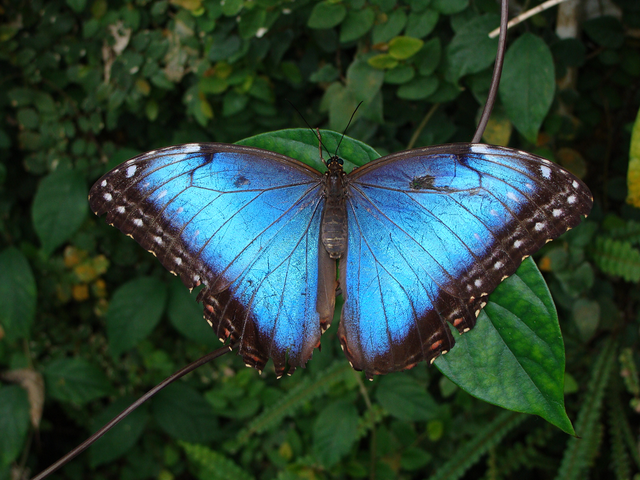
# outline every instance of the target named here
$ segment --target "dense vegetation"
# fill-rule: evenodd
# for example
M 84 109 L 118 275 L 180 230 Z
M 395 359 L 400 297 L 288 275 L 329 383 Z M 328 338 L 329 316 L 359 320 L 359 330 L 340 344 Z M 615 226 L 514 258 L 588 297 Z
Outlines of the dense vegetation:
M 202 319 L 201 308 L 181 284 L 134 242 L 88 211 L 87 190 L 101 174 L 137 153 L 172 144 L 203 141 L 234 142 L 266 131 L 305 126 L 293 104 L 310 124 L 342 132 L 359 101 L 363 103 L 348 133 L 384 154 L 410 147 L 470 140 L 487 93 L 497 42 L 486 35 L 499 24 L 499 4 L 493 0 L 252 0 L 92 1 L 80 0 L 5 1 L 0 12 L 0 479 L 28 477 L 61 456 L 165 376 L 221 345 Z M 566 352 L 565 403 L 578 438 L 567 435 L 572 425 L 498 408 L 463 391 L 433 367 L 422 366 L 367 382 L 349 367 L 337 345 L 336 320 L 306 368 L 280 380 L 244 367 L 240 358 L 230 354 L 175 383 L 128 418 L 123 426 L 65 467 L 57 478 L 238 478 L 490 478 L 639 478 L 640 385 L 637 372 L 640 317 L 640 203 L 632 204 L 640 186 L 640 120 L 640 4 L 635 0 L 615 0 L 606 6 L 586 1 L 579 11 L 550 9 L 511 30 L 500 95 L 484 140 L 537 153 L 559 162 L 587 182 L 596 200 L 589 219 L 535 255 L 557 306 Z M 507 391 L 515 398 L 525 386 L 511 381 Z M 480 324 L 469 335 L 481 344 Z M 510 2 L 525 9 L 539 2 Z

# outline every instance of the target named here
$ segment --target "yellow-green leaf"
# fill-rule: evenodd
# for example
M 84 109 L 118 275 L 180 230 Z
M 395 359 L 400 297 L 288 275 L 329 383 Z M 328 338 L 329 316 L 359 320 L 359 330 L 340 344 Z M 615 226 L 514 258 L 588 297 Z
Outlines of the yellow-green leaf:
M 368 63 L 373 67 L 379 69 L 391 69 L 396 67 L 399 62 L 389 54 L 381 54 L 372 57 L 368 59 Z
M 628 178 L 627 176 L 628 191 L 627 202 L 637 208 L 640 208 L 640 110 L 633 126 L 629 157 Z
M 392 39 L 389 43 L 389 55 L 399 60 L 408 59 L 417 53 L 422 47 L 424 43 L 422 40 L 415 38 L 403 36 L 399 36 Z

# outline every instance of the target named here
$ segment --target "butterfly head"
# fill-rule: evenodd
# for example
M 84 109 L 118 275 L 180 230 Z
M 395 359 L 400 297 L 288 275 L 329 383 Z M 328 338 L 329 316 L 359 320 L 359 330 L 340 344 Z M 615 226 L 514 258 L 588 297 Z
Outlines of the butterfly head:
M 344 162 L 339 156 L 335 155 L 331 157 L 326 161 L 327 168 L 328 168 L 330 172 L 341 171 L 343 167 Z

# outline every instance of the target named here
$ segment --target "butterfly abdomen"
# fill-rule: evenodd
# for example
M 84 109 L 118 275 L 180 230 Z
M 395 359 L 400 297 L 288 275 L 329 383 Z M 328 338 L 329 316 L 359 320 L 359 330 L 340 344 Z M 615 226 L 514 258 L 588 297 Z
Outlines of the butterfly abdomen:
M 345 190 L 345 176 L 341 164 L 334 162 L 329 164 L 329 171 L 325 175 L 325 195 L 326 199 L 321 224 L 321 238 L 323 246 L 329 254 L 330 258 L 335 259 L 341 258 L 346 251 L 347 239 L 347 220 Z

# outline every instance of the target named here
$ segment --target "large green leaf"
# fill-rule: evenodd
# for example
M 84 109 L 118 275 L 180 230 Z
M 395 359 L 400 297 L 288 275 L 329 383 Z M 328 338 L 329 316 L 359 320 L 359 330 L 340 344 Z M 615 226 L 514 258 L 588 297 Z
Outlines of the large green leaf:
M 354 403 L 347 400 L 339 400 L 325 407 L 319 414 L 313 427 L 314 449 L 317 457 L 324 466 L 329 467 L 335 464 L 350 451 L 357 438 L 359 415 Z
M 74 403 L 80 405 L 95 399 L 100 398 L 110 393 L 112 389 L 110 383 L 101 369 L 80 358 L 64 358 L 49 362 L 45 367 L 43 373 L 45 379 L 46 393 L 51 397 L 61 401 Z
M 34 321 L 36 308 L 36 297 L 37 293 L 35 279 L 28 261 L 20 251 L 14 247 L 9 247 L 0 253 L 0 306 L 0 323 L 3 327 L 8 341 L 12 341 L 21 338 L 28 338 L 31 327 Z
M 564 409 L 564 346 L 555 308 L 547 287 L 535 264 L 531 259 L 526 259 L 516 273 L 503 282 L 489 298 L 489 302 L 480 315 L 476 327 L 470 332 L 461 336 L 456 335 L 456 346 L 448 353 L 436 359 L 435 364 L 447 377 L 473 396 L 514 411 L 539 415 L 568 433 L 575 434 Z
M 88 211 L 87 195 L 88 191 L 85 181 L 79 173 L 74 170 L 65 170 L 61 169 L 50 174 L 41 181 L 33 201 L 32 214 L 33 223 L 45 253 L 49 254 L 66 241 L 76 232 L 84 220 Z
M 502 78 L 499 89 L 499 93 L 505 109 L 516 129 L 531 142 L 535 143 L 539 129 L 552 104 L 555 91 L 555 75 L 553 58 L 549 49 L 545 42 L 535 35 L 527 33 L 516 40 L 506 53 Z
M 156 395 L 152 401 L 152 410 L 154 419 L 166 433 L 177 439 L 195 443 L 202 443 L 210 441 L 218 437 L 218 421 L 211 406 L 199 392 L 181 382 L 170 385 Z
M 146 405 L 143 405 L 135 410 L 91 446 L 89 451 L 90 455 L 90 462 L 93 467 L 110 462 L 128 453 L 137 442 L 143 432 L 148 420 L 148 409 Z M 119 399 L 110 405 L 102 412 L 93 418 L 94 432 L 103 426 L 132 403 L 132 397 L 127 396 Z
M 29 403 L 26 391 L 22 387 L 10 385 L 0 387 L 0 432 L 3 432 L 0 436 L 0 470 L 9 465 L 16 459 L 22 450 L 24 441 L 29 427 Z
M 479 72 L 490 66 L 493 62 L 497 51 L 498 39 L 490 39 L 488 33 L 499 25 L 499 16 L 491 14 L 487 14 L 473 19 L 464 25 L 456 34 L 446 50 L 448 65 L 451 79 L 456 82 L 465 75 Z
M 381 378 L 376 390 L 376 399 L 390 414 L 399 419 L 409 421 L 431 420 L 438 417 L 438 406 L 424 386 L 404 372 L 393 375 L 388 375 Z
M 107 330 L 110 352 L 115 357 L 136 345 L 140 341 L 148 336 L 159 321 L 164 310 L 166 301 L 166 284 L 154 277 L 142 277 L 128 282 L 123 285 L 114 293 L 106 316 Z

